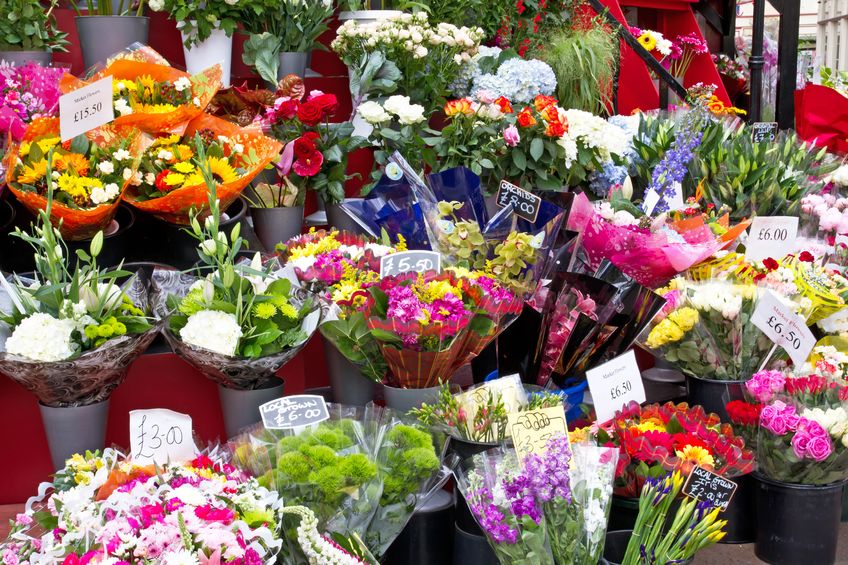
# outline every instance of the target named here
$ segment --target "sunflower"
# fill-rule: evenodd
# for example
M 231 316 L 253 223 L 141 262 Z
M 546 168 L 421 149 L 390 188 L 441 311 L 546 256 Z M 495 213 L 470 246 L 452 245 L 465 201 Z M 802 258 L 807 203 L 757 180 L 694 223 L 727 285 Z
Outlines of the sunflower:
M 17 181 L 22 184 L 33 184 L 44 177 L 47 171 L 47 161 L 43 159 L 24 168 L 18 176 Z
M 83 155 L 76 153 L 57 154 L 54 160 L 54 168 L 59 171 L 71 170 L 80 175 L 87 175 L 90 165 L 89 160 Z
M 646 51 L 651 52 L 656 48 L 657 42 L 653 35 L 648 33 L 644 33 L 638 37 L 638 41 Z
M 184 174 L 189 174 L 195 171 L 194 165 L 188 162 L 178 162 L 172 167 L 178 172 Z
M 238 175 L 234 168 L 229 163 L 225 158 L 209 157 L 207 163 L 215 181 L 223 184 L 232 182 L 238 179 Z

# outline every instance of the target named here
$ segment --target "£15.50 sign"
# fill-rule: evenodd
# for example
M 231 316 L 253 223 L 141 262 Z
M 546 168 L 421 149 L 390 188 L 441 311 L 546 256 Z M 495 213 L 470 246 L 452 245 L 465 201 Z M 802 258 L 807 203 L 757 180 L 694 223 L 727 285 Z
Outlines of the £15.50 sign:
M 112 76 L 108 76 L 95 82 L 63 95 L 59 99 L 60 136 L 62 141 L 66 141 L 112 121 L 115 117 L 112 99 L 113 97 Z

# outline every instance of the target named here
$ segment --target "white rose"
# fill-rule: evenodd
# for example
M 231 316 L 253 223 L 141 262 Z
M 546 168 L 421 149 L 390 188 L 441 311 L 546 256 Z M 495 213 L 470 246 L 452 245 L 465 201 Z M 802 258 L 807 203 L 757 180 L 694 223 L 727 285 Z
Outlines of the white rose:
M 415 58 L 422 58 L 426 57 L 428 53 L 428 49 L 427 48 L 422 46 L 419 46 L 415 48 L 414 53 Z
M 71 337 L 76 328 L 75 321 L 68 319 L 58 319 L 48 314 L 42 313 L 36 313 L 24 319 L 14 329 L 11 335 L 6 341 L 6 351 L 10 354 L 27 358 L 35 361 L 52 362 L 63 360 L 69 358 L 76 352 L 77 346 L 73 341 Z
M 131 158 L 131 154 L 126 150 L 124 149 L 120 149 L 115 152 L 113 156 L 115 160 L 122 161 L 127 160 Z
M 128 168 L 124 168 L 122 175 L 124 180 L 129 180 L 133 177 L 133 173 L 132 169 Z
M 371 101 L 367 101 L 362 103 L 358 106 L 357 111 L 367 123 L 374 125 L 379 124 L 391 120 L 391 116 L 379 103 Z
M 424 120 L 424 107 L 417 104 L 412 104 L 399 110 L 398 117 L 400 123 L 407 125 L 418 123 Z
M 235 354 L 242 331 L 234 314 L 212 310 L 202 310 L 189 317 L 185 325 L 180 331 L 180 337 L 185 343 L 206 349 L 225 355 L 231 356 Z
M 115 171 L 114 164 L 110 161 L 105 161 L 98 164 L 97 167 L 103 174 L 111 174 Z
M 410 105 L 410 99 L 408 96 L 394 95 L 387 99 L 383 106 L 385 110 L 398 116 L 400 111 Z
M 163 149 L 157 153 L 157 159 L 163 160 L 165 161 L 169 161 L 174 158 L 173 157 L 173 153 L 167 150 Z
M 118 185 L 115 183 L 109 183 L 104 187 L 105 193 L 109 200 L 113 199 L 118 196 L 120 190 Z
M 149 0 L 148 4 L 151 10 L 155 11 L 156 12 L 162 11 L 164 8 L 164 0 Z

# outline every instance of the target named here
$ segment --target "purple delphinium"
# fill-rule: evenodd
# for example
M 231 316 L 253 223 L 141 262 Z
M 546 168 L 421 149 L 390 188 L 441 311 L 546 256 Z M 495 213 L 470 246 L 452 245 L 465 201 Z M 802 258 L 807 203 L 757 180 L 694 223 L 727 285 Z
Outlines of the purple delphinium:
M 688 170 L 688 166 L 702 140 L 703 133 L 702 126 L 704 118 L 701 109 L 692 109 L 678 128 L 677 135 L 671 146 L 653 172 L 651 185 L 646 192 L 654 189 L 661 197 L 654 209 L 658 214 L 669 210 L 668 204 L 672 199 L 676 190 L 680 190 L 681 184 Z

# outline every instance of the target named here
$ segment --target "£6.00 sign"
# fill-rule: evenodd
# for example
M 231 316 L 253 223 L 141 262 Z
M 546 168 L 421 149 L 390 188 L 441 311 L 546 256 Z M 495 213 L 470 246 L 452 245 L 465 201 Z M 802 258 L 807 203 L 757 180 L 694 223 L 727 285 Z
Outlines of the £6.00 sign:
M 789 354 L 796 366 L 800 366 L 806 361 L 816 342 L 815 337 L 808 327 L 805 320 L 799 316 L 790 308 L 784 304 L 770 291 L 765 291 L 759 299 L 750 321 L 755 325 L 776 344 L 782 347 Z
M 260 406 L 259 409 L 263 424 L 268 429 L 291 429 L 311 425 L 329 419 L 329 414 L 324 397 L 317 395 L 294 395 L 273 400 Z

